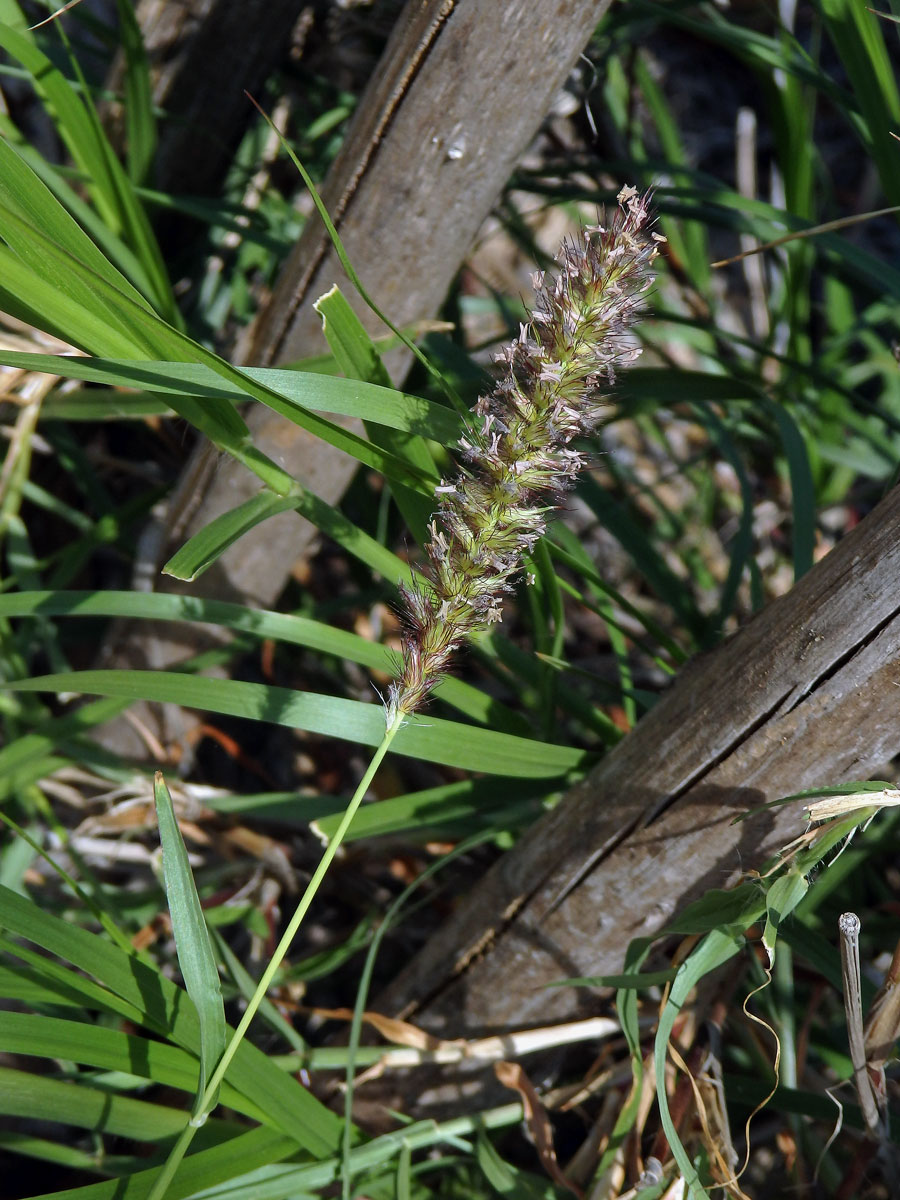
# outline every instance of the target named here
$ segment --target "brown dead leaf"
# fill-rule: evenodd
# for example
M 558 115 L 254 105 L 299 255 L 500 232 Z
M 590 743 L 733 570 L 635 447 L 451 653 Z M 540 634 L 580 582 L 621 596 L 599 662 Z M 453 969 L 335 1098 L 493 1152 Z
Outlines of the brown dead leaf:
M 554 1146 L 552 1126 L 541 1101 L 533 1085 L 520 1064 L 505 1061 L 495 1063 L 494 1068 L 497 1079 L 506 1087 L 517 1092 L 522 1100 L 526 1122 L 540 1160 L 546 1172 L 554 1182 L 572 1192 L 581 1200 L 584 1193 L 566 1178 L 559 1166 Z
M 370 1025 L 385 1038 L 392 1043 L 421 1050 L 436 1051 L 449 1046 L 459 1046 L 460 1042 L 447 1042 L 423 1031 L 410 1023 L 375 1012 L 365 1011 L 362 1017 L 363 1021 Z M 329 1019 L 349 1021 L 353 1019 L 353 1010 L 348 1008 L 330 1009 L 315 1008 L 308 1010 L 319 1016 Z

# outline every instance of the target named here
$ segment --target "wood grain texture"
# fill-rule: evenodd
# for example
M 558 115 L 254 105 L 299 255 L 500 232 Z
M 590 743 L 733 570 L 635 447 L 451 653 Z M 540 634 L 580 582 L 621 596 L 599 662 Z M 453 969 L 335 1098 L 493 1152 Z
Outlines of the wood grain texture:
M 397 1013 L 445 1036 L 468 1036 L 572 1018 L 597 1002 L 588 990 L 545 989 L 555 979 L 620 971 L 628 942 L 663 929 L 668 918 L 710 887 L 726 887 L 744 869 L 754 868 L 804 827 L 798 802 L 731 823 L 749 809 L 803 789 L 865 778 L 883 768 L 900 748 L 900 489 L 896 489 L 787 595 L 774 602 L 724 645 L 692 662 L 627 738 L 475 886 L 457 913 L 428 944 L 376 1005 L 380 1011 Z
M 480 226 L 607 7 L 606 0 L 419 0 L 407 5 L 383 57 L 383 64 L 361 101 L 357 117 L 323 194 L 357 272 L 382 308 L 401 324 L 434 315 Z M 321 335 L 309 302 L 345 277 L 320 228 L 312 221 L 288 260 L 271 305 L 255 331 L 251 357 L 262 362 L 295 358 Z M 372 315 L 363 314 L 371 329 Z

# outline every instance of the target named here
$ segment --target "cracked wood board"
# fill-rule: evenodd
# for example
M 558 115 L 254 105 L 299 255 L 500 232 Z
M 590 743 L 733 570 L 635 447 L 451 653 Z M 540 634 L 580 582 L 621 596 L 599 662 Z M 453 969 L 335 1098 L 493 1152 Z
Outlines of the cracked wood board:
M 455 913 L 374 1006 L 446 1037 L 471 1036 L 573 1018 L 597 1007 L 595 992 L 546 986 L 560 978 L 620 972 L 628 942 L 663 928 L 670 917 L 709 888 L 733 884 L 742 870 L 753 869 L 805 827 L 799 801 L 732 824 L 733 818 L 757 806 L 804 789 L 862 779 L 879 771 L 900 751 L 900 488 L 896 488 L 785 596 L 775 601 L 723 645 L 691 662 L 640 724 L 475 886 Z

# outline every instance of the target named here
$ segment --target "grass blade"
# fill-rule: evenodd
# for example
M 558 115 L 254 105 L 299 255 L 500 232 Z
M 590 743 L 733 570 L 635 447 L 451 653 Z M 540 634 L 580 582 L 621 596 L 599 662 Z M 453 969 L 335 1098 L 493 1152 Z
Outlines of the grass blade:
M 225 1047 L 226 1025 L 220 982 L 209 936 L 184 844 L 174 813 L 171 797 L 161 772 L 157 772 L 154 781 L 154 794 L 160 838 L 163 851 L 163 871 L 178 959 L 186 989 L 197 1010 L 200 1028 L 200 1071 L 197 1096 L 198 1100 Z
M 226 679 L 188 676 L 174 672 L 97 670 L 49 675 L 2 685 L 16 691 L 80 692 L 164 702 L 278 724 L 377 747 L 384 737 L 384 715 L 380 706 L 324 695 Z M 421 721 L 412 719 L 398 733 L 391 749 L 401 754 L 464 769 L 521 778 L 553 778 L 588 767 L 593 756 L 579 750 L 433 718 Z

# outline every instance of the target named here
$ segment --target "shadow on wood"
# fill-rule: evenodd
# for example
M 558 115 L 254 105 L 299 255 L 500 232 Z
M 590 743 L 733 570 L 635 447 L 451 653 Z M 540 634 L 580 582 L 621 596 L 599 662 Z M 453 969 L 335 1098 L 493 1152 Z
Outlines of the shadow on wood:
M 373 1007 L 410 1020 L 443 1037 L 475 1036 L 575 1018 L 596 1010 L 597 996 L 586 989 L 546 988 L 559 978 L 619 972 L 630 940 L 662 929 L 670 917 L 709 888 L 728 886 L 745 870 L 752 870 L 804 828 L 800 802 L 767 810 L 735 825 L 733 817 L 799 790 L 872 777 L 900 748 L 900 491 L 896 489 L 787 595 L 772 603 L 733 638 L 687 666 L 649 714 L 616 748 L 475 885 L 459 909 Z

